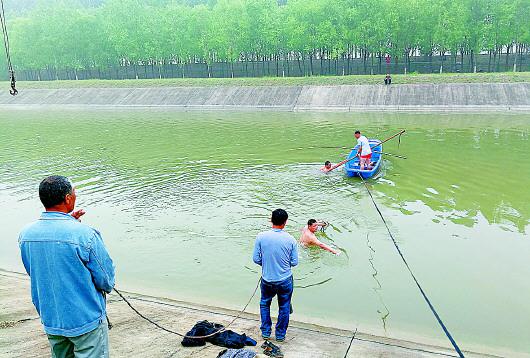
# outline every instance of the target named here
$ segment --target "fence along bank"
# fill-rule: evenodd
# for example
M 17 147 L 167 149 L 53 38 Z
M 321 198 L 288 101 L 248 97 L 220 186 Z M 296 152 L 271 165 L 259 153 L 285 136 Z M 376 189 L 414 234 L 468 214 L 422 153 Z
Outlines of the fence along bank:
M 530 54 L 525 53 L 507 54 L 499 55 L 483 54 L 476 56 L 472 62 L 469 56 L 414 56 L 405 61 L 393 58 L 388 65 L 383 56 L 375 56 L 360 58 L 333 58 L 300 56 L 295 59 L 291 56 L 284 58 L 277 56 L 259 59 L 251 59 L 232 62 L 214 62 L 208 63 L 199 61 L 195 62 L 185 63 L 163 61 L 155 62 L 139 61 L 135 63 L 125 61 L 120 64 L 114 64 L 110 62 L 104 67 L 89 67 L 85 69 L 48 67 L 44 69 L 34 70 L 17 69 L 17 76 L 19 80 L 36 81 L 63 80 L 106 79 L 145 79 L 168 78 L 220 78 L 243 77 L 298 77 L 316 75 L 329 76 L 412 73 L 453 73 L 530 71 Z M 6 80 L 5 74 L 1 72 L 1 79 Z

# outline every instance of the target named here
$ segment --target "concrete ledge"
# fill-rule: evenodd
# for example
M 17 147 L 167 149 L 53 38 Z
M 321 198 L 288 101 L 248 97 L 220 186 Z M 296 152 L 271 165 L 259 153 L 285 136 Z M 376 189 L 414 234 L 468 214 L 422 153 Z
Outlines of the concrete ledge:
M 267 107 L 263 106 L 259 107 L 245 106 L 198 106 L 166 105 L 162 106 L 156 105 L 80 105 L 76 104 L 58 105 L 10 105 L 0 104 L 0 110 L 70 110 L 74 111 L 87 110 L 151 110 L 182 111 L 237 111 L 246 112 L 266 111 L 289 112 L 415 112 L 413 113 L 423 112 L 428 113 L 433 112 L 492 113 L 490 112 L 530 113 L 530 106 L 453 106 L 449 107 L 437 106 L 369 106 L 347 107 L 298 107 L 294 108 L 290 107 Z
M 0 92 L 0 108 L 91 108 L 95 109 L 108 108 L 164 108 L 176 110 L 244 110 L 305 111 L 337 111 L 342 112 L 365 111 L 520 111 L 530 112 L 530 83 L 476 83 L 470 84 L 456 83 L 452 84 L 418 84 L 385 86 L 381 85 L 296 86 L 184 87 L 120 88 L 21 89 L 18 96 L 10 96 L 6 91 Z
M 49 347 L 41 325 L 30 298 L 29 281 L 26 275 L 0 270 L 0 356 L 11 357 L 38 357 L 49 356 Z M 161 331 L 136 315 L 116 294 L 111 294 L 108 299 L 108 317 L 115 327 L 110 331 L 111 357 L 216 357 L 222 348 L 208 344 L 204 347 L 186 348 L 180 345 L 180 337 Z M 141 312 L 163 325 L 184 333 L 192 327 L 197 321 L 205 319 L 219 323 L 227 324 L 237 312 L 225 309 L 153 297 L 138 294 L 126 293 L 131 301 Z M 351 340 L 352 332 L 293 321 L 289 328 L 287 340 L 281 345 L 286 357 L 314 358 L 321 357 L 343 357 Z M 357 332 L 347 357 L 454 357 L 455 353 L 450 349 L 406 341 L 374 336 Z M 259 329 L 259 316 L 251 314 L 245 314 L 230 327 L 237 332 L 244 333 L 256 339 L 260 338 Z M 466 357 L 495 357 L 489 355 L 466 352 Z M 259 346 L 262 342 L 258 339 L 258 347 L 248 347 L 260 353 Z

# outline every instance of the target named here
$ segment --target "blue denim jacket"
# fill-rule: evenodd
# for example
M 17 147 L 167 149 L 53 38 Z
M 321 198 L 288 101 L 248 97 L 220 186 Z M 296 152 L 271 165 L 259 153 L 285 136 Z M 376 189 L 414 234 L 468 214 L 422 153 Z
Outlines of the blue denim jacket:
M 44 212 L 39 220 L 25 228 L 20 234 L 19 243 L 23 264 L 31 280 L 31 291 L 32 299 L 47 334 L 74 337 L 94 330 L 105 318 L 106 312 L 104 292 L 111 292 L 114 285 L 114 265 L 103 243 L 100 233 L 94 229 L 78 221 L 70 215 L 59 212 Z

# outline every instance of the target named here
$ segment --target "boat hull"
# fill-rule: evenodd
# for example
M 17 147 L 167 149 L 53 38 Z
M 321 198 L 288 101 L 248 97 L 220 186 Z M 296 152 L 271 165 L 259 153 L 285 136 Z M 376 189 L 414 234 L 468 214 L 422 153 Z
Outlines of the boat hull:
M 375 163 L 371 170 L 360 170 L 359 162 L 359 158 L 356 158 L 346 163 L 344 167 L 345 172 L 348 177 L 361 176 L 364 180 L 373 177 L 380 169 L 381 164 L 382 160 L 382 155 L 381 153 L 383 149 L 382 144 L 372 149 L 372 156 L 371 161 Z M 350 159 L 356 156 L 359 147 L 355 146 L 346 159 Z M 370 139 L 369 142 L 371 147 L 382 142 L 376 139 Z

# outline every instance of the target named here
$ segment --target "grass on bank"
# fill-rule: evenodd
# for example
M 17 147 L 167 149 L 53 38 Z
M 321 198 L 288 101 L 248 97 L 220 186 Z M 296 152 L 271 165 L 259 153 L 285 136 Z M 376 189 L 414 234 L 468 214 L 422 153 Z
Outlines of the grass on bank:
M 269 77 L 247 78 L 182 78 L 152 79 L 100 80 L 95 79 L 87 80 L 30 81 L 17 81 L 17 88 L 20 90 L 34 88 L 52 89 L 57 88 L 106 88 L 110 87 L 123 88 L 164 87 L 188 87 L 195 86 L 199 87 L 216 86 L 294 86 L 315 85 L 319 86 L 334 85 L 348 85 L 383 84 L 384 75 L 351 75 L 347 76 L 322 76 L 300 77 Z M 392 75 L 392 84 L 426 84 L 465 83 L 499 83 L 530 82 L 530 72 L 505 72 L 503 73 L 458 73 L 436 74 L 398 74 Z M 8 83 L 4 82 L 2 87 L 9 87 Z

